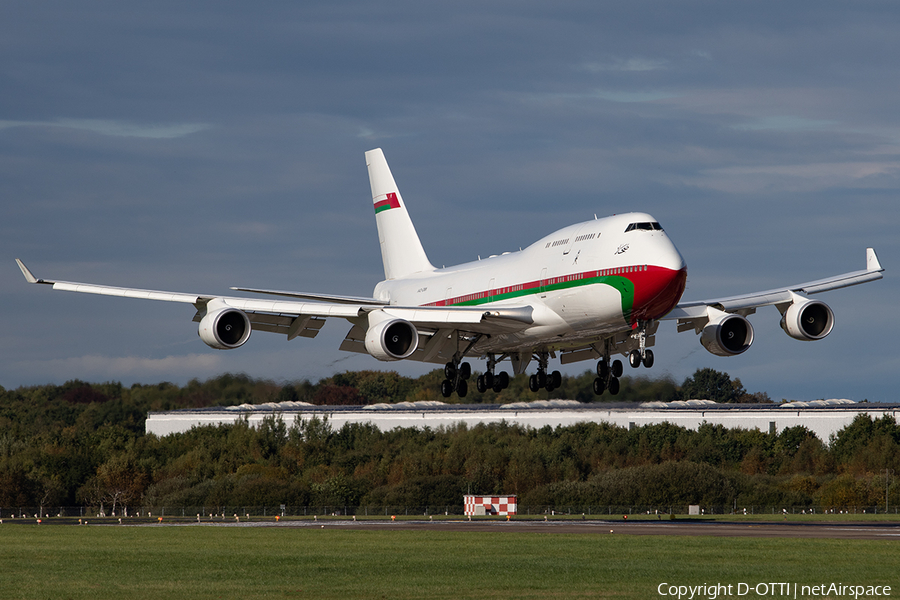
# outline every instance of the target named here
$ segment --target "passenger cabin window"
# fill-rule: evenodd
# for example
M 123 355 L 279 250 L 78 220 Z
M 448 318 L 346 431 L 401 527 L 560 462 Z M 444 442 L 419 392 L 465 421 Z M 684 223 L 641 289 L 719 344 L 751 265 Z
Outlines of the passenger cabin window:
M 641 222 L 637 223 L 632 223 L 628 225 L 625 231 L 626 233 L 634 230 L 655 231 L 662 231 L 662 228 L 658 222 Z

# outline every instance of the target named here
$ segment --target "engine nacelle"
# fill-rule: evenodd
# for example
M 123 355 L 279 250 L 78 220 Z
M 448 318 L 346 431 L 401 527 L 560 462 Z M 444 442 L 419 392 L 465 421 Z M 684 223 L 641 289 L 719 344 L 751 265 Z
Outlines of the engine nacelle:
M 233 349 L 242 346 L 248 339 L 251 333 L 251 325 L 248 317 L 243 311 L 228 307 L 214 308 L 210 311 L 208 306 L 207 314 L 201 320 L 199 326 L 199 335 L 204 342 L 212 348 L 221 349 Z
M 723 313 L 718 317 L 713 319 L 703 328 L 700 338 L 701 344 L 710 352 L 718 356 L 733 356 L 745 352 L 753 342 L 754 334 L 753 328 L 749 321 L 741 315 Z
M 383 361 L 393 361 L 407 358 L 416 351 L 418 343 L 418 331 L 411 322 L 401 319 L 387 319 L 373 325 L 367 330 L 365 344 L 367 352 L 374 357 Z
M 796 299 L 782 315 L 781 327 L 792 338 L 804 341 L 812 341 L 824 338 L 831 332 L 834 324 L 834 314 L 828 305 L 818 300 Z

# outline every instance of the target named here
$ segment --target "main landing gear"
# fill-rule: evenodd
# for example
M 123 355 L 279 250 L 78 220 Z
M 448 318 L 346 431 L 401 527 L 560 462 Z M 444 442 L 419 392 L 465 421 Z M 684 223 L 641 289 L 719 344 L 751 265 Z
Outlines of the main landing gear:
M 597 376 L 593 383 L 593 390 L 596 395 L 601 395 L 608 390 L 612 396 L 618 394 L 620 386 L 618 378 L 623 374 L 623 363 L 619 360 L 614 360 L 610 366 L 608 357 L 603 357 L 597 364 L 596 370 Z
M 444 370 L 445 378 L 441 384 L 441 393 L 444 398 L 449 398 L 452 394 L 455 391 L 460 398 L 464 398 L 467 394 L 468 390 L 468 380 L 471 376 L 471 368 L 470 364 L 466 362 L 462 362 L 462 359 L 482 336 L 479 334 L 467 339 L 468 342 L 464 349 L 460 350 L 460 342 L 463 341 L 458 331 L 454 333 L 456 339 L 457 351 L 453 356 L 451 362 L 446 363 Z
M 610 357 L 613 347 L 611 342 L 607 340 L 603 356 L 597 364 L 597 377 L 592 385 L 595 395 L 601 395 L 608 390 L 612 396 L 619 392 L 620 386 L 618 378 L 622 376 L 623 366 L 621 360 L 616 360 L 610 363 Z M 631 350 L 628 355 L 628 362 L 632 368 L 638 368 L 642 364 L 649 369 L 654 363 L 654 355 L 652 351 L 646 348 L 647 322 L 640 322 L 636 332 L 631 336 L 638 341 L 638 348 Z
M 548 374 L 547 372 L 549 356 L 549 352 L 541 352 L 537 354 L 539 364 L 537 373 L 530 376 L 529 381 L 529 388 L 531 392 L 537 392 L 542 389 L 546 389 L 550 393 L 561 386 L 561 374 L 558 370 Z
M 472 373 L 470 364 L 466 362 L 447 362 L 444 368 L 445 379 L 441 384 L 441 393 L 444 398 L 449 398 L 455 391 L 460 398 L 464 398 L 468 391 L 468 382 Z M 507 372 L 494 373 L 496 362 L 491 354 L 488 359 L 488 367 L 485 373 L 476 377 L 475 383 L 478 393 L 484 393 L 490 389 L 498 393 L 505 389 L 509 386 L 510 378 Z
M 446 363 L 444 370 L 445 379 L 441 384 L 441 393 L 444 398 L 449 398 L 452 394 L 455 391 L 461 399 L 467 395 L 468 387 L 467 381 L 471 376 L 471 367 L 469 363 L 456 361 Z
M 509 387 L 509 375 L 505 371 L 495 375 L 496 360 L 495 355 L 489 353 L 486 372 L 476 378 L 476 388 L 480 394 L 491 388 L 496 394 Z

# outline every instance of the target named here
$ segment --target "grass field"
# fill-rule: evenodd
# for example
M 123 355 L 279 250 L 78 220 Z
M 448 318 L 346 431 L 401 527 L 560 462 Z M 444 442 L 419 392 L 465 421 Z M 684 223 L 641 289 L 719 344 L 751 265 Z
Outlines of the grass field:
M 0 599 L 97 599 L 330 598 L 400 599 L 413 598 L 659 598 L 659 584 L 687 585 L 783 582 L 811 585 L 838 583 L 861 585 L 892 585 L 894 597 L 900 593 L 900 549 L 895 541 L 681 537 L 499 532 L 449 532 L 436 530 L 350 530 L 335 528 L 184 526 L 56 526 L 6 523 L 0 526 Z M 752 590 L 745 598 L 759 598 Z

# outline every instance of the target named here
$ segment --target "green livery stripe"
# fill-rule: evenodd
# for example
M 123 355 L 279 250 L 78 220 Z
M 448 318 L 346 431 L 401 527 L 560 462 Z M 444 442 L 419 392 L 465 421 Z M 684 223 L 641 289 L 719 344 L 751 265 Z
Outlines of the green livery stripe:
M 425 306 L 477 306 L 493 302 L 523 297 L 540 293 L 569 289 L 591 285 L 600 284 L 607 285 L 617 290 L 621 298 L 623 317 L 628 321 L 633 307 L 635 295 L 635 286 L 633 282 L 623 275 L 596 275 L 597 271 L 547 279 L 486 291 L 471 294 L 432 303 Z

